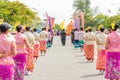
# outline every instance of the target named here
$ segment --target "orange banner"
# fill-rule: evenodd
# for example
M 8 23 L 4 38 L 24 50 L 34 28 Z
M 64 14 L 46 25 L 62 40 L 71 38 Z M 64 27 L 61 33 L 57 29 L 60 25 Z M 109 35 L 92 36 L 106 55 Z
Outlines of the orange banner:
M 67 35 L 70 35 L 72 30 L 73 28 L 74 30 L 73 23 L 71 20 L 67 27 L 67 33 L 66 31 Z

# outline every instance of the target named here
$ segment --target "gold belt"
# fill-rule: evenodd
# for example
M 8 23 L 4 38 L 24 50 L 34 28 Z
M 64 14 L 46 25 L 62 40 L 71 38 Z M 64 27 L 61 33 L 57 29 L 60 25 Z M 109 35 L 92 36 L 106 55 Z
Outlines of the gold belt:
M 17 46 L 17 48 L 24 48 L 24 46 Z

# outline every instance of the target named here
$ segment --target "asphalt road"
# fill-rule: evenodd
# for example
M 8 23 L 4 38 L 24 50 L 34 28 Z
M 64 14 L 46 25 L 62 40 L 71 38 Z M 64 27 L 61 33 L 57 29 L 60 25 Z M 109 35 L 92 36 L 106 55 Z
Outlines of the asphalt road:
M 85 52 L 81 52 L 78 48 L 78 50 L 74 49 L 73 45 L 70 43 L 70 39 L 71 38 L 67 37 L 67 41 L 66 46 L 62 46 L 60 40 L 60 38 L 58 37 L 54 37 L 54 42 L 53 46 L 49 49 L 47 51 L 47 55 L 45 56 L 40 56 L 38 60 L 35 64 L 35 69 L 33 73 L 28 76 L 25 76 L 25 80 L 107 80 L 105 79 L 104 79 L 104 75 L 101 75 L 99 71 L 97 70 L 96 69 L 96 60 L 97 56 L 96 56 L 97 54 L 95 50 L 95 59 L 93 63 L 88 63 L 85 58 L 84 53 Z

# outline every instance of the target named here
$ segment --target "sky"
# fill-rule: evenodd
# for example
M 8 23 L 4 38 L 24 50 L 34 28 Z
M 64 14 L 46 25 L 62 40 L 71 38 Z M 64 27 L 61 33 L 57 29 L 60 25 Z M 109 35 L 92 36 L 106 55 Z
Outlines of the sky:
M 70 19 L 72 14 L 73 14 L 75 10 L 74 10 L 72 6 L 73 5 L 73 1 L 75 0 L 18 0 L 23 3 L 24 3 L 29 7 L 39 13 L 40 18 L 44 19 L 45 17 L 45 13 L 47 10 L 48 15 L 52 17 L 55 17 L 55 22 L 57 23 L 61 23 L 63 19 L 64 20 L 65 18 L 65 25 L 67 25 L 71 19 Z M 100 12 L 110 16 L 113 15 L 115 15 L 117 12 L 118 8 L 120 8 L 120 0 L 114 0 L 116 1 L 112 0 L 91 0 L 91 8 L 93 8 L 97 6 L 99 7 Z M 108 8 L 111 12 L 111 13 L 108 12 Z M 14 0 L 10 0 L 12 1 Z

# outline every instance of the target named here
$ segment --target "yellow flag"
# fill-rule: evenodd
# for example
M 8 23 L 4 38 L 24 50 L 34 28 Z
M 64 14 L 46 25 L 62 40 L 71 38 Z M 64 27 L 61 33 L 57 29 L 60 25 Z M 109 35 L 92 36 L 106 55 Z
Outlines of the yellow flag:
M 61 29 L 65 29 L 65 23 L 64 25 L 65 21 L 66 20 L 63 20 L 60 25 L 60 26 Z

